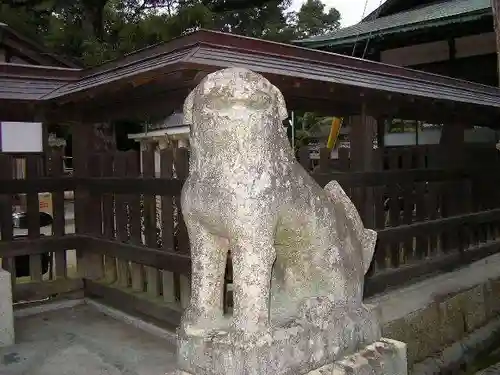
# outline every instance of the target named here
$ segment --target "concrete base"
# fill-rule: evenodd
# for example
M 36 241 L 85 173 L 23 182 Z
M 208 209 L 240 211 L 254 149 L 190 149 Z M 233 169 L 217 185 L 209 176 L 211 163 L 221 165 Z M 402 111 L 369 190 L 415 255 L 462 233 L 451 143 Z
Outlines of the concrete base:
M 306 373 L 305 375 L 364 375 L 368 374 L 373 375 L 408 375 L 406 349 L 406 344 L 398 341 L 387 339 L 380 339 L 379 341 L 367 346 L 355 354 L 344 357 L 331 364 L 322 367 Z M 191 375 L 193 374 L 179 370 L 168 375 Z M 289 375 L 304 375 L 304 372 L 290 372 Z
M 13 303 L 12 294 L 11 277 L 10 273 L 0 268 L 0 347 L 4 347 L 13 345 L 15 341 L 14 328 L 14 322 Z
M 328 319 L 317 321 L 309 321 L 297 319 L 270 329 L 263 334 L 251 339 L 241 337 L 238 333 L 231 331 L 215 331 L 203 336 L 188 335 L 180 331 L 178 333 L 178 365 L 180 370 L 198 375 L 286 375 L 305 374 L 329 363 L 333 363 L 348 353 L 353 353 L 380 339 L 381 335 L 377 309 L 372 306 L 364 306 L 358 310 L 348 312 L 344 310 L 330 311 Z

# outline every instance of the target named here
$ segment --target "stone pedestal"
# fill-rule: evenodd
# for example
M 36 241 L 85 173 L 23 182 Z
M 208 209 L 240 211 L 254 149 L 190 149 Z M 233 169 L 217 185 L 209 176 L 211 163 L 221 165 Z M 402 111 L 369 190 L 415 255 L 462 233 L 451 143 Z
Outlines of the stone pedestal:
M 406 344 L 394 340 L 386 339 L 382 339 L 351 355 L 347 356 L 331 364 L 322 367 L 316 370 L 311 371 L 306 375 L 363 375 L 367 374 L 374 375 L 408 375 L 407 367 Z
M 406 344 L 398 341 L 383 338 L 378 341 L 369 345 L 355 353 L 341 358 L 332 363 L 308 372 L 293 372 L 291 371 L 286 373 L 290 375 L 393 375 L 408 375 L 407 362 Z M 193 375 L 195 374 L 179 370 L 168 375 Z M 206 372 L 203 374 L 212 374 L 212 372 Z M 259 373 L 265 375 L 271 373 Z M 253 374 L 254 372 L 248 372 Z
M 15 339 L 14 330 L 13 303 L 12 293 L 11 278 L 10 273 L 0 268 L 0 347 L 6 347 L 14 344 L 14 337 Z
M 305 374 L 324 365 L 330 364 L 349 354 L 355 353 L 380 339 L 381 333 L 376 309 L 372 306 L 364 306 L 358 310 L 349 312 L 343 310 L 331 311 L 328 319 L 316 319 L 310 316 L 306 319 L 296 319 L 271 328 L 266 332 L 252 339 L 244 338 L 230 330 L 213 331 L 202 336 L 187 335 L 180 330 L 178 336 L 178 365 L 180 370 L 193 374 L 228 375 L 286 375 Z

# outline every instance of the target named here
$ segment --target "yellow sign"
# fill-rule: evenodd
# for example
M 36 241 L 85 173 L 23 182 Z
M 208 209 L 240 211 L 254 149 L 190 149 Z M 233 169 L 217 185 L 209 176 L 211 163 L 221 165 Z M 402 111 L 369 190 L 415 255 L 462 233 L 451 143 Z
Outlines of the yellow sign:
M 343 122 L 343 118 L 333 117 L 331 128 L 327 144 L 327 148 L 331 150 L 335 147 L 340 131 Z

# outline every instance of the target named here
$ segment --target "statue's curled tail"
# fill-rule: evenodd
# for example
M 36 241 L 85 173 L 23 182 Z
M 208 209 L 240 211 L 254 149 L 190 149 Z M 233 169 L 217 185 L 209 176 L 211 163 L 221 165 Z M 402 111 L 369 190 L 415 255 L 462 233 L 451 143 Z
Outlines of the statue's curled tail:
M 364 271 L 367 272 L 371 263 L 376 245 L 377 235 L 376 231 L 370 229 L 366 229 L 363 224 L 360 216 L 355 206 L 337 181 L 333 180 L 328 183 L 324 188 L 331 200 L 341 206 L 345 211 L 346 218 L 356 234 L 361 241 L 363 256 Z

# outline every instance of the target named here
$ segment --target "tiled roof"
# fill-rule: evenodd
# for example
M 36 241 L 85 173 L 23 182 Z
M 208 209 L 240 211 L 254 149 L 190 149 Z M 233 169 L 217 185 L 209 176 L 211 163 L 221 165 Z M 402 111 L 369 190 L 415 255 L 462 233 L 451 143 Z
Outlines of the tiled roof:
M 389 16 L 378 18 L 372 21 L 367 21 L 356 24 L 325 35 L 294 41 L 295 43 L 309 47 L 318 47 L 332 45 L 348 44 L 371 37 L 414 30 L 421 28 L 444 25 L 449 23 L 469 21 L 477 19 L 486 16 L 491 15 L 491 5 L 490 0 L 451 0 L 446 2 L 435 4 L 404 12 L 393 14 Z

